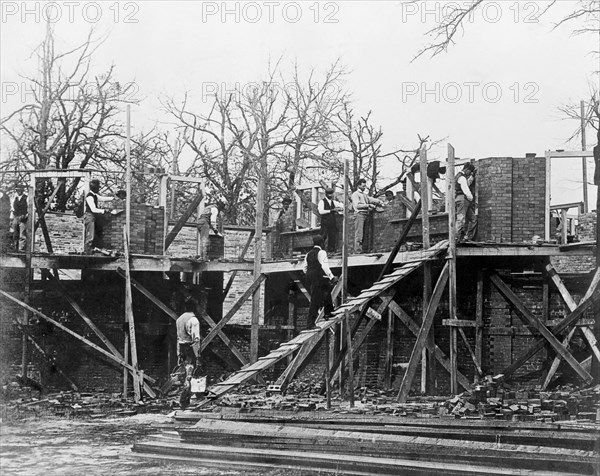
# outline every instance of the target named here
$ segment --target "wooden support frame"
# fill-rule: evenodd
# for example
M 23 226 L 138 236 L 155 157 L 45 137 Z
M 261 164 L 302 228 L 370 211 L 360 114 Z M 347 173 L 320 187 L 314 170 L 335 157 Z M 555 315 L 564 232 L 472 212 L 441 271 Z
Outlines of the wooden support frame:
M 129 343 L 131 362 L 132 367 L 135 369 L 133 375 L 133 384 L 134 398 L 137 403 L 141 399 L 140 388 L 142 381 L 139 374 L 137 354 L 137 345 L 135 331 L 135 323 L 133 311 L 131 283 L 129 256 L 129 245 L 128 228 L 126 224 L 123 229 L 124 241 L 125 269 L 125 316 L 129 334 Z M 124 358 L 128 357 L 125 353 Z
M 456 256 L 456 215 L 455 196 L 456 192 L 455 173 L 455 148 L 450 144 L 448 144 L 447 189 L 447 193 L 449 228 L 449 245 L 448 249 L 449 271 L 449 287 L 448 291 L 449 305 L 449 319 L 457 319 L 457 306 L 456 293 L 457 289 L 456 274 L 457 269 Z M 450 385 L 452 394 L 458 393 L 457 376 L 457 329 L 454 327 L 450 327 L 450 363 L 451 367 L 450 376 Z
M 577 308 L 577 305 L 563 283 L 555 269 L 551 264 L 547 264 L 545 270 L 559 292 L 567 308 L 572 312 Z M 581 329 L 597 360 L 600 360 L 600 352 L 597 345 L 593 331 L 586 326 L 582 326 Z M 553 361 L 542 386 L 542 390 L 546 389 L 559 367 L 561 359 L 560 355 L 557 355 Z M 566 349 L 577 328 L 575 325 L 563 340 L 562 344 Z
M 14 302 L 25 309 L 57 327 L 88 346 L 102 354 L 109 359 L 127 369 L 131 372 L 135 372 L 134 367 L 123 360 L 119 358 L 78 334 L 51 318 L 20 300 L 12 296 L 8 293 L 0 289 L 0 295 Z M 155 380 L 145 374 L 143 378 L 149 381 L 154 384 Z
M 238 271 L 233 271 L 228 280 L 223 292 L 223 300 L 227 296 L 235 279 L 237 275 Z M 241 253 L 240 252 L 239 260 L 242 261 L 249 248 L 255 234 L 255 230 L 252 230 L 249 235 L 248 239 Z
M 393 368 L 394 348 L 393 338 L 394 332 L 394 315 L 388 305 L 387 316 L 388 314 L 388 323 L 386 337 L 386 354 L 384 375 L 384 385 L 386 389 L 390 389 L 392 385 L 392 372 Z
M 229 321 L 253 293 L 258 289 L 262 282 L 266 279 L 266 275 L 260 274 L 228 312 L 216 325 L 202 341 L 201 345 L 201 349 L 204 349 L 214 338 L 217 334 Z
M 411 332 L 415 337 L 419 334 L 420 326 L 394 301 L 389 304 L 389 308 L 393 313 Z M 440 348 L 434 344 L 431 348 L 429 342 L 427 342 L 428 350 L 434 355 L 436 359 L 449 374 L 450 372 L 450 362 L 448 358 Z M 466 390 L 470 390 L 470 381 L 461 373 L 457 371 L 457 379 L 459 384 Z
M 345 312 L 344 323 L 345 335 L 347 351 L 347 358 L 348 372 L 347 387 L 349 395 L 350 408 L 354 408 L 355 401 L 354 384 L 354 352 L 352 342 L 352 337 L 350 323 L 349 313 Z
M 554 349 L 558 352 L 586 383 L 593 381 L 592 377 L 557 339 L 554 335 L 540 320 L 527 309 L 522 302 L 497 274 L 491 274 L 489 279 L 511 305 L 517 310 L 519 315 L 523 317 L 529 325 L 533 326 Z
M 420 194 L 422 206 L 422 238 L 423 246 L 426 250 L 431 246 L 430 235 L 429 213 L 430 207 L 430 191 L 429 180 L 427 174 L 427 148 L 424 144 L 419 152 L 420 164 Z M 435 383 L 435 377 L 433 374 L 433 368 L 435 364 L 435 359 L 431 354 L 428 358 L 427 348 L 423 347 L 421 359 L 421 394 L 427 393 L 427 389 L 433 390 Z M 423 264 L 423 303 L 429 302 L 432 293 L 431 264 L 427 262 Z M 426 338 L 432 343 L 435 343 L 434 330 L 432 325 Z M 422 314 L 422 321 L 424 322 L 427 310 L 423 305 Z M 428 366 L 428 359 L 430 364 Z
M 398 395 L 398 401 L 402 403 L 406 401 L 413 380 L 421 357 L 422 351 L 425 347 L 428 334 L 434 319 L 435 314 L 447 282 L 449 273 L 449 264 L 447 263 L 444 267 L 437 281 L 430 301 L 427 306 L 427 310 L 409 360 L 409 364 L 404 376 L 402 382 Z
M 192 201 L 188 206 L 183 215 L 179 219 L 175 225 L 168 234 L 165 239 L 164 249 L 165 253 L 169 247 L 173 242 L 183 227 L 191 216 L 196 210 L 204 196 L 200 190 L 198 194 Z

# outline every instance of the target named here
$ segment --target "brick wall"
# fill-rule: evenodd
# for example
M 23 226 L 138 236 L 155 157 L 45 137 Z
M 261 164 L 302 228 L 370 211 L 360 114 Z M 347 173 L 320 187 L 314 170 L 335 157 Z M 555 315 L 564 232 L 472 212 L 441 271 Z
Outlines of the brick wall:
M 559 273 L 587 273 L 595 269 L 595 256 L 555 256 L 551 258 L 551 263 Z M 576 234 L 579 241 L 596 241 L 596 221 L 597 215 L 596 211 L 580 215 L 576 229 Z
M 508 242 L 520 242 L 530 240 L 534 235 L 545 236 L 545 209 L 546 167 L 545 158 L 528 157 L 524 158 L 503 158 L 495 157 L 478 160 L 477 165 L 477 179 L 479 210 L 479 217 L 478 240 L 483 241 Z

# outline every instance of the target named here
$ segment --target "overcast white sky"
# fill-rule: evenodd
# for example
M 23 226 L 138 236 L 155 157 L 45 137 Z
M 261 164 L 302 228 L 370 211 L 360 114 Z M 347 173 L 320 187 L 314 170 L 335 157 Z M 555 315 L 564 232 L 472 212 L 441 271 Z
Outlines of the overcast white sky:
M 37 62 L 31 58 L 31 50 L 44 39 L 44 15 L 60 13 L 55 26 L 57 50 L 81 44 L 91 26 L 108 37 L 94 58 L 95 73 L 104 70 L 113 62 L 116 66 L 116 76 L 123 84 L 134 80 L 138 96 L 145 98 L 143 106 L 132 108 L 133 126 L 139 129 L 165 119 L 158 107 L 159 96 L 177 96 L 190 89 L 200 102 L 203 89 L 259 81 L 266 73 L 268 61 L 281 58 L 284 71 L 295 61 L 303 68 L 323 71 L 338 58 L 348 67 L 347 88 L 352 92 L 357 113 L 364 114 L 371 110 L 374 122 L 382 126 L 386 149 L 416 147 L 418 134 L 436 139 L 448 138 L 460 158 L 481 158 L 497 156 L 523 157 L 529 151 L 543 156 L 546 149 L 580 149 L 581 143 L 564 144 L 578 125 L 576 120 L 562 120 L 557 106 L 589 98 L 591 85 L 597 83 L 598 58 L 590 53 L 598 48 L 598 36 L 571 36 L 571 24 L 553 30 L 552 25 L 573 8 L 574 0 L 559 2 L 539 21 L 535 17 L 549 2 L 500 0 L 487 2 L 485 8 L 476 13 L 448 52 L 430 60 L 427 56 L 411 63 L 412 58 L 427 40 L 422 34 L 439 20 L 446 2 L 422 2 L 414 6 L 395 1 L 205 2 L 196 1 L 56 2 L 57 10 L 50 12 L 43 2 L 1 1 L 0 46 L 3 117 L 22 102 L 19 74 L 34 72 Z M 582 197 L 580 158 L 554 164 L 552 203 L 579 201 Z M 431 152 L 430 158 L 446 158 L 446 143 Z M 588 129 L 588 148 L 594 147 L 594 130 Z M 590 186 L 590 206 L 594 208 L 596 187 Z M 383 164 L 392 174 L 394 163 Z M 589 175 L 593 174 L 593 163 L 590 159 Z

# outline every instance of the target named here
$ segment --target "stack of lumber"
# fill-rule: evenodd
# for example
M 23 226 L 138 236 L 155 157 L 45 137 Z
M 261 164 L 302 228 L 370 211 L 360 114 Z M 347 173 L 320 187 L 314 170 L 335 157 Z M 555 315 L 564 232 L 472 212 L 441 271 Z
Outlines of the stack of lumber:
M 260 410 L 257 411 L 213 413 L 183 412 L 176 417 L 179 421 L 199 419 L 194 425 L 150 437 L 133 445 L 134 453 L 145 457 L 194 462 L 201 466 L 240 469 L 288 468 L 334 474 L 471 475 L 513 474 L 524 475 L 576 475 L 595 474 L 599 469 L 599 445 L 600 429 L 596 424 L 570 425 L 479 420 L 475 421 L 440 419 L 400 418 L 386 415 L 370 416 L 321 412 L 283 412 Z

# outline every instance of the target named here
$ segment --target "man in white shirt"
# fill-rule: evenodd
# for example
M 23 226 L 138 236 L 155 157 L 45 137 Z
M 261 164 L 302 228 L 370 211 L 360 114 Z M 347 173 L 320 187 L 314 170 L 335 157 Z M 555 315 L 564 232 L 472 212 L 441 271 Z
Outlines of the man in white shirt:
M 330 253 L 335 253 L 337 244 L 337 236 L 338 232 L 337 223 L 337 218 L 338 212 L 343 211 L 343 204 L 334 200 L 334 190 L 328 187 L 325 191 L 325 196 L 318 204 L 318 210 L 321 220 L 321 230 L 320 232 L 323 239 L 323 243 L 327 243 L 326 250 Z
M 106 210 L 98 207 L 99 202 L 105 202 L 113 200 L 113 198 L 99 195 L 100 183 L 98 179 L 94 179 L 90 181 L 90 190 L 86 197 L 85 202 L 84 224 L 85 228 L 84 250 L 84 254 L 92 254 L 94 247 L 102 248 L 103 223 L 102 218 Z
M 199 235 L 200 251 L 199 260 L 206 261 L 209 257 L 210 229 L 213 229 L 216 233 L 216 228 L 215 228 L 219 212 L 217 206 L 214 204 L 206 204 L 198 219 L 197 228 Z
M 337 279 L 330 270 L 326 251 L 322 249 L 323 239 L 319 234 L 313 237 L 313 247 L 307 254 L 304 259 L 303 266 L 303 271 L 306 275 L 311 298 L 307 320 L 307 328 L 311 328 L 315 326 L 316 321 L 320 309 L 324 307 L 324 319 L 327 320 L 331 315 L 334 309 L 331 294 L 332 285 Z
M 474 197 L 470 188 L 470 184 L 473 178 L 475 172 L 475 168 L 473 164 L 469 162 L 464 165 L 462 170 L 456 176 L 455 196 L 456 216 L 456 236 L 457 242 L 465 241 L 465 237 L 471 240 L 471 236 L 465 236 L 467 230 L 472 229 L 475 216 L 473 207 Z
M 176 320 L 177 336 L 177 344 L 179 364 L 183 364 L 192 365 L 195 369 L 199 364 L 200 334 L 200 324 L 194 312 L 195 304 L 192 299 L 187 299 L 184 304 L 184 308 L 185 312 Z
M 357 184 L 357 190 L 352 195 L 352 204 L 354 209 L 355 227 L 354 253 L 363 253 L 363 241 L 365 225 L 370 212 L 374 210 L 379 206 L 384 206 L 384 202 L 378 199 L 369 196 L 366 191 L 366 179 L 360 179 Z

